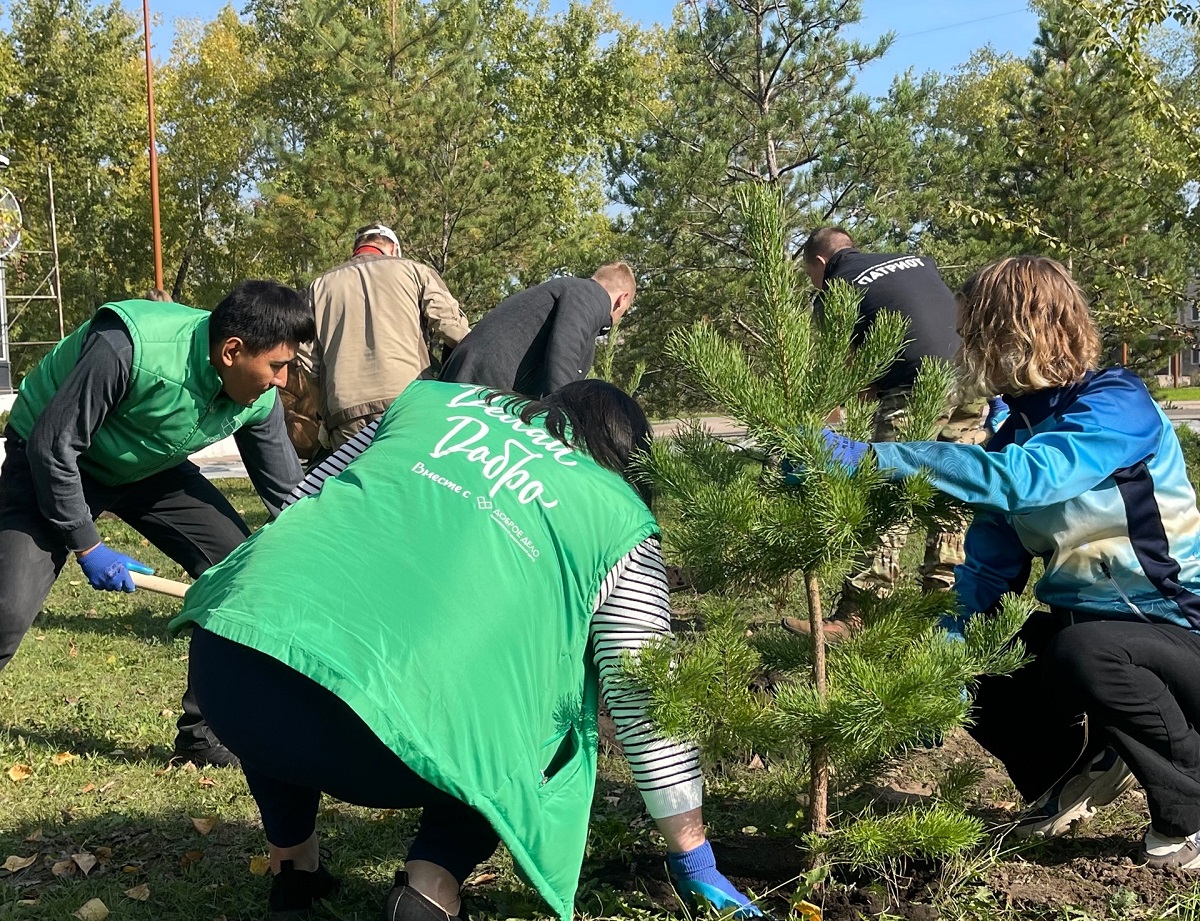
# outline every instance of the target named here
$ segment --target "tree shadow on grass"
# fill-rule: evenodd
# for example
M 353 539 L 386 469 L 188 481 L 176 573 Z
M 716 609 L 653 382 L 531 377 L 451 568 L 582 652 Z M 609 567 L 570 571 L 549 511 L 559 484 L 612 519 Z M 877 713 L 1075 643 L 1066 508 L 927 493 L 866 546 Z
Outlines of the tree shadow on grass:
M 165 614 L 148 607 L 138 607 L 118 613 L 91 613 L 84 611 L 43 610 L 32 625 L 31 631 L 59 630 L 71 634 L 91 634 L 104 636 L 133 637 L 144 640 L 156 640 L 165 645 L 173 641 L 168 625 L 174 614 Z
M 148 762 L 166 765 L 174 756 L 173 748 L 156 744 L 139 746 L 121 743 L 86 731 L 19 724 L 0 727 L 0 732 L 23 739 L 29 743 L 59 752 L 68 752 L 81 756 L 100 756 L 113 761 L 130 764 Z

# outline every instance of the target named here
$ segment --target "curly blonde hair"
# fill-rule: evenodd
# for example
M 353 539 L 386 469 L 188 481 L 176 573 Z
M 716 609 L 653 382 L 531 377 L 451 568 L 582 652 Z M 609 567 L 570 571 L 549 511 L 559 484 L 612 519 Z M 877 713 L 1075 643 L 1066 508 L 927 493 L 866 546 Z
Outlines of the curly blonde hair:
M 1101 350 L 1100 337 L 1081 290 L 1062 263 L 1035 255 L 1004 258 L 977 271 L 958 293 L 960 346 L 956 359 L 964 392 L 974 395 L 1018 394 L 1075 383 L 1097 366 Z

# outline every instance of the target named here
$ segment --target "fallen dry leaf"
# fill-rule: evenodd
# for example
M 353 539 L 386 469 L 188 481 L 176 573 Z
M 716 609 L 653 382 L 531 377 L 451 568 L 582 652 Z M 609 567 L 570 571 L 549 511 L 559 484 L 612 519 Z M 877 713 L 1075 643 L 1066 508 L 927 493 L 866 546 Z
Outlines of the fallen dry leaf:
M 37 854 L 27 858 L 14 855 L 10 855 L 2 865 L 4 869 L 14 873 L 24 869 L 32 865 L 37 859 Z
M 180 862 L 182 869 L 188 869 L 204 857 L 204 852 L 199 850 L 191 850 L 182 855 Z
M 78 646 L 73 642 L 69 644 L 68 657 L 78 657 Z
M 190 817 L 190 820 L 197 832 L 201 835 L 207 835 L 212 832 L 216 824 L 217 819 L 209 817 L 202 818 Z
M 804 921 L 822 921 L 822 912 L 820 908 L 814 904 L 804 900 L 800 900 L 793 905 L 794 912 Z
M 136 873 L 141 872 L 141 867 L 131 864 L 129 864 L 122 867 L 122 872 L 126 874 L 132 874 Z
M 198 771 L 197 766 L 192 761 L 187 761 L 182 765 L 182 769 L 184 772 L 191 773 Z
M 99 788 L 99 792 L 102 793 L 106 792 L 116 786 L 117 782 L 118 781 L 114 780 L 106 783 Z
M 33 773 L 32 768 L 27 765 L 18 763 L 9 768 L 7 774 L 10 779 L 15 782 L 21 782 L 29 778 Z
M 78 866 L 86 877 L 97 863 L 97 858 L 92 854 L 88 852 L 81 852 L 76 854 L 72 854 L 70 859 Z
M 269 857 L 261 855 L 251 857 L 249 868 L 251 874 L 257 876 L 263 876 L 270 870 L 270 862 Z
M 93 792 L 96 788 L 95 783 L 89 783 L 81 788 L 80 793 L 88 793 Z
M 111 858 L 113 854 L 113 848 L 105 846 L 100 846 L 94 849 L 95 855 L 101 860 L 107 860 Z
M 211 778 L 201 776 L 198 781 L 199 786 L 204 787 L 214 787 L 218 786 L 218 782 Z
M 172 710 L 168 708 L 164 708 L 164 709 L 160 711 L 160 716 L 169 718 L 175 716 Z
M 86 902 L 76 911 L 71 914 L 80 921 L 104 921 L 109 915 L 109 910 L 103 901 L 97 898 L 93 898 Z
M 51 869 L 52 874 L 57 877 L 67 877 L 72 875 L 78 870 L 76 865 L 71 859 L 66 859 L 55 862 L 52 866 Z
M 70 752 L 62 752 L 52 756 L 51 761 L 55 766 L 60 766 L 68 763 L 72 761 L 77 760 L 79 756 Z
M 124 891 L 124 895 L 131 899 L 142 901 L 148 901 L 150 896 L 148 885 L 141 884 Z
M 43 833 L 43 829 L 39 827 L 25 837 L 24 841 L 28 843 L 37 842 L 41 840 Z

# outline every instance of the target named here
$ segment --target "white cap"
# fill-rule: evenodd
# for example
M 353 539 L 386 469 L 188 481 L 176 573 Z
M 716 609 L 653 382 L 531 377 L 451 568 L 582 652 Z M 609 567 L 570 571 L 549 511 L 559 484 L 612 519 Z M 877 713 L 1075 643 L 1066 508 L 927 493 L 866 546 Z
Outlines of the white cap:
M 400 244 L 398 238 L 394 231 L 390 228 L 381 224 L 374 224 L 359 229 L 356 233 L 355 242 L 356 246 L 361 239 L 370 236 L 381 236 L 393 243 L 399 250 Z

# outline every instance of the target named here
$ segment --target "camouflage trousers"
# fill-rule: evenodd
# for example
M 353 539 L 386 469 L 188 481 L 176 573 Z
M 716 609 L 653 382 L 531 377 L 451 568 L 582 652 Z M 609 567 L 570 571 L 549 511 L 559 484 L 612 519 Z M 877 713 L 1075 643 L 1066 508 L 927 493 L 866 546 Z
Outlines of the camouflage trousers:
M 908 528 L 887 531 L 875 553 L 862 555 L 856 562 L 843 586 L 837 614 L 844 616 L 857 613 L 859 595 L 887 596 L 901 578 L 901 553 L 907 541 Z M 929 531 L 926 536 L 924 556 L 919 568 L 922 591 L 945 590 L 954 588 L 954 567 L 964 562 L 964 531 L 961 527 L 946 531 Z M 978 445 L 986 440 L 987 432 L 982 423 L 987 402 L 981 400 L 951 407 L 939 421 L 938 441 Z M 904 416 L 908 394 L 905 389 L 880 393 L 873 438 L 877 442 L 897 441 L 897 425 Z

